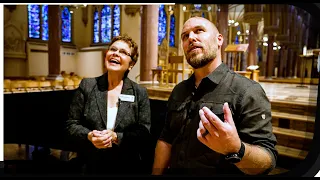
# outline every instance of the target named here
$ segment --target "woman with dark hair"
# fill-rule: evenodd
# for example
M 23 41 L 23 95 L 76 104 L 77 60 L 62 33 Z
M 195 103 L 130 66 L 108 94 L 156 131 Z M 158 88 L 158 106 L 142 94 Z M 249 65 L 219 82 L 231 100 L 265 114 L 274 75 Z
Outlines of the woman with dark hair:
M 113 38 L 107 51 L 106 50 L 105 62 L 106 72 L 101 76 L 93 78 L 84 78 L 76 91 L 70 107 L 66 128 L 67 136 L 69 140 L 77 149 L 78 157 L 85 165 L 86 172 L 94 174 L 119 174 L 123 175 L 137 173 L 148 173 L 151 168 L 151 164 L 152 155 L 150 127 L 151 123 L 150 104 L 147 92 L 145 88 L 130 80 L 127 76 L 137 61 L 139 53 L 137 44 L 133 41 L 131 37 L 125 35 Z

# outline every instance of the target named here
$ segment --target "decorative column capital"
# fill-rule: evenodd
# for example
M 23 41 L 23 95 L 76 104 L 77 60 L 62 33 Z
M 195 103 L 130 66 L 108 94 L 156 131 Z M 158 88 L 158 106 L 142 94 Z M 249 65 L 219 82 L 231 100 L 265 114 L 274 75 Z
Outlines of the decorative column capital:
M 252 25 L 257 25 L 261 20 L 263 16 L 263 13 L 261 12 L 245 12 L 243 18 L 244 22 L 248 23 Z
M 268 34 L 270 36 L 274 36 L 274 34 L 278 33 L 279 29 L 279 27 L 277 26 L 266 26 L 268 27 L 264 27 L 264 34 Z
M 82 9 L 82 22 L 84 23 L 85 27 L 87 26 L 88 22 L 88 6 L 87 6 L 83 8 Z
M 134 17 L 136 14 L 137 13 L 141 14 L 140 13 L 140 5 L 125 5 L 125 13 L 130 16 Z
M 295 50 L 299 49 L 299 45 L 295 43 L 291 43 L 293 42 L 290 43 L 287 45 L 289 49 L 290 48 Z
M 289 35 L 285 34 L 278 34 L 276 38 L 277 40 L 282 42 L 289 41 Z
M 4 5 L 5 8 L 6 6 L 7 10 L 8 8 L 10 12 L 12 12 L 16 9 L 17 5 Z

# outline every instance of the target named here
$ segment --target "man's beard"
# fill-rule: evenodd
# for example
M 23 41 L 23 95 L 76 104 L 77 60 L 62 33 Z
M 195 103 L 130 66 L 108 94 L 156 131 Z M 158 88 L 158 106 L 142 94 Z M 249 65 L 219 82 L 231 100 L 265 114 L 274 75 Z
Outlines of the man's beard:
M 204 53 L 200 55 L 195 53 L 187 58 L 187 61 L 191 67 L 192 66 L 195 69 L 201 68 L 205 66 L 216 58 L 217 54 L 217 48 L 211 48 L 212 50 L 208 52 L 204 52 Z

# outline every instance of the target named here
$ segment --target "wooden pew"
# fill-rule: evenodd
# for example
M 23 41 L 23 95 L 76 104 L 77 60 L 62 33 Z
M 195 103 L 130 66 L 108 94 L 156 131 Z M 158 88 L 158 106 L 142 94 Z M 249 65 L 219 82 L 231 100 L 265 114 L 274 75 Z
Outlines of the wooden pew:
M 314 132 L 315 117 L 313 116 L 302 115 L 298 114 L 294 114 L 282 112 L 278 112 L 274 111 L 276 112 L 272 112 L 272 122 L 273 126 L 279 127 L 292 129 L 295 130 L 310 132 Z
M 23 93 L 27 92 L 26 89 L 26 81 L 24 80 L 14 80 L 16 81 L 12 81 L 11 85 L 11 89 L 12 93 Z
M 12 93 L 11 90 L 11 80 L 9 79 L 4 79 L 4 94 L 11 93 Z
M 39 83 L 39 81 L 36 81 L 30 80 L 26 82 L 26 91 L 29 92 L 40 92 Z
M 39 83 L 40 91 L 42 92 L 53 91 L 53 89 L 50 81 L 40 81 Z
M 276 145 L 276 149 L 277 149 L 280 156 L 284 156 L 300 160 L 304 160 L 308 153 L 308 151 L 298 149 L 280 145 Z
M 313 141 L 313 134 L 315 126 L 315 119 L 316 105 L 310 104 L 296 103 L 280 101 L 272 101 L 271 107 L 272 109 L 272 121 L 273 131 L 277 138 L 278 143 L 276 147 L 278 151 L 280 162 L 282 159 L 282 157 L 289 158 L 293 160 L 304 160 L 306 156 L 311 149 L 311 145 Z

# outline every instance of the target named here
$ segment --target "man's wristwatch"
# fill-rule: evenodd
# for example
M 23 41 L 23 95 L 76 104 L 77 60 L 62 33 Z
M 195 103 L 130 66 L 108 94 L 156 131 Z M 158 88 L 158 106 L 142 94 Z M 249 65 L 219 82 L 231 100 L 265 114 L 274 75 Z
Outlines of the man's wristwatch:
M 231 163 L 237 163 L 241 161 L 244 155 L 245 149 L 245 144 L 244 146 L 243 142 L 241 142 L 241 146 L 239 151 L 240 152 L 236 153 L 229 154 L 225 156 L 225 160 Z

